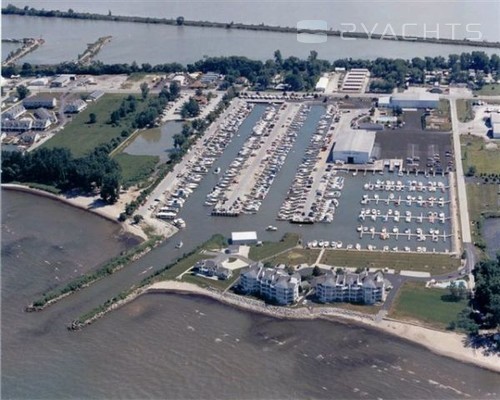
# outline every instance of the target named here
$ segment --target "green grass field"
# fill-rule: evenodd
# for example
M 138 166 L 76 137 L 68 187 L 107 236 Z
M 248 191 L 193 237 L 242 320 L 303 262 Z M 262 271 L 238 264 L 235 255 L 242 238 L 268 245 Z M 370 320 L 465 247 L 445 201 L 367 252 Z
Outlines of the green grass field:
M 417 320 L 423 323 L 439 329 L 444 329 L 456 318 L 457 314 L 467 306 L 467 300 L 462 300 L 457 302 L 443 301 L 443 297 L 450 293 L 445 289 L 431 289 L 425 288 L 424 283 L 406 282 L 400 290 L 390 311 L 389 316 L 398 319 Z
M 456 102 L 457 110 L 457 114 L 459 121 L 463 122 L 467 122 L 473 120 L 474 118 L 474 114 L 471 102 L 470 100 L 458 99 Z
M 89 105 L 84 111 L 72 117 L 72 121 L 68 123 L 64 129 L 41 146 L 46 148 L 65 147 L 69 149 L 75 157 L 80 157 L 91 151 L 101 144 L 110 142 L 114 137 L 120 137 L 122 130 L 129 127 L 130 122 L 134 117 L 133 113 L 128 115 L 120 121 L 120 125 L 114 126 L 107 123 L 112 112 L 119 108 L 121 101 L 129 95 L 113 94 L 106 94 L 98 101 Z M 93 124 L 88 124 L 90 112 L 96 114 L 97 122 Z M 137 102 L 139 112 L 144 107 L 144 103 L 140 101 Z
M 259 261 L 265 259 L 283 251 L 291 248 L 295 246 L 299 239 L 299 235 L 292 233 L 286 233 L 283 237 L 279 242 L 265 242 L 260 246 L 251 246 L 249 253 L 249 258 L 255 261 Z
M 488 149 L 485 147 L 486 143 L 482 138 L 470 135 L 461 135 L 462 155 L 464 172 L 467 172 L 469 166 L 475 166 L 476 170 L 476 174 L 487 173 L 500 174 L 500 148 L 492 149 Z
M 495 83 L 497 84 L 490 84 L 484 85 L 482 89 L 475 91 L 474 90 L 474 94 L 487 96 L 488 95 L 494 96 L 496 95 L 500 95 L 500 83 Z
M 305 263 L 311 265 L 315 263 L 319 255 L 320 251 L 319 249 L 300 249 L 296 248 L 275 257 L 270 260 L 271 263 L 279 264 L 296 265 Z
M 122 184 L 127 187 L 137 184 L 146 180 L 152 175 L 159 160 L 158 156 L 148 156 L 130 155 L 126 153 L 120 153 L 113 157 L 117 161 L 121 168 L 122 172 Z
M 481 214 L 485 212 L 498 213 L 500 212 L 500 207 L 499 203 L 500 197 L 500 187 L 496 184 L 475 184 L 471 183 L 467 185 L 467 195 L 469 206 L 469 212 L 471 220 L 478 220 L 481 218 Z
M 460 264 L 460 260 L 450 255 L 442 254 L 414 253 L 407 253 L 403 254 L 399 253 L 348 250 L 329 250 L 324 253 L 321 263 L 324 264 L 339 267 L 344 266 L 354 268 L 362 267 L 379 268 L 393 268 L 397 270 L 408 270 L 429 272 L 432 275 L 441 274 L 456 270 Z

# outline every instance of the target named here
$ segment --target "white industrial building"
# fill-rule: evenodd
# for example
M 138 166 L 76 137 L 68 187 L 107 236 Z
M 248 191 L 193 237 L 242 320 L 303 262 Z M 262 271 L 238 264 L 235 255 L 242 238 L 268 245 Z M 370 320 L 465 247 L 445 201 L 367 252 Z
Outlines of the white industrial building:
M 491 113 L 490 120 L 490 122 L 492 130 L 492 137 L 495 139 L 500 139 L 500 113 Z
M 231 240 L 233 245 L 247 245 L 256 244 L 257 242 L 257 233 L 254 231 L 249 231 L 245 232 L 232 232 L 231 236 Z
M 329 81 L 328 77 L 322 76 L 318 81 L 315 87 L 315 91 L 324 92 L 325 92 L 329 83 Z
M 29 82 L 29 86 L 44 86 L 48 85 L 49 79 L 45 77 L 39 77 L 41 78 L 37 78 Z
M 397 107 L 409 109 L 428 108 L 437 108 L 439 104 L 439 95 L 434 93 L 424 92 L 417 92 L 413 93 L 401 93 L 390 96 L 380 97 L 378 103 L 379 107 L 391 108 L 395 108 Z
M 369 161 L 374 146 L 375 138 L 375 132 L 362 129 L 352 130 L 354 129 L 348 129 L 339 133 L 332 149 L 331 157 L 334 162 L 341 161 L 350 164 L 365 164 Z

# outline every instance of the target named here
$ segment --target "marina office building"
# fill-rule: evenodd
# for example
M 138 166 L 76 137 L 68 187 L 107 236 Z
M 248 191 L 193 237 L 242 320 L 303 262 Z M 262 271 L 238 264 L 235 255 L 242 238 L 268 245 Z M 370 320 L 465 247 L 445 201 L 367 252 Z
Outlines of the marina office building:
M 268 300 L 273 301 L 279 304 L 284 305 L 292 304 L 298 300 L 299 294 L 299 288 L 301 280 L 300 274 L 296 273 L 290 276 L 284 269 L 270 268 L 265 268 L 260 261 L 248 267 L 241 272 L 240 281 L 240 287 L 245 294 L 255 294 Z
M 326 274 L 317 278 L 314 283 L 317 298 L 321 303 L 338 302 L 345 302 L 371 304 L 384 301 L 386 296 L 386 285 L 384 277 L 381 272 L 371 273 L 365 271 L 359 274 L 349 272 L 345 271 L 337 274 L 333 270 Z

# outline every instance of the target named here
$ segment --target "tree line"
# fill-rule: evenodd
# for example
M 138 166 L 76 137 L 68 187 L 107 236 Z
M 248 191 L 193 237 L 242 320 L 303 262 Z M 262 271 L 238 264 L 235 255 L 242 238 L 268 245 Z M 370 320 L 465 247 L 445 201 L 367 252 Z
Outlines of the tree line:
M 121 169 L 117 162 L 108 156 L 109 151 L 106 146 L 99 146 L 91 153 L 79 158 L 74 158 L 69 150 L 65 148 L 54 148 L 50 149 L 42 148 L 32 152 L 24 153 L 13 151 L 2 151 L 2 181 L 6 183 L 11 182 L 17 182 L 38 183 L 53 186 L 63 191 L 78 188 L 86 192 L 98 189 L 103 200 L 109 203 L 114 203 L 118 199 L 121 179 Z
M 480 84 L 486 74 L 490 73 L 495 77 L 500 76 L 500 56 L 496 54 L 489 56 L 484 51 L 474 51 L 470 53 L 452 54 L 445 58 L 441 56 L 433 57 L 415 57 L 410 60 L 382 58 L 371 60 L 346 58 L 333 61 L 319 59 L 317 51 L 311 51 L 307 60 L 292 56 L 285 59 L 278 49 L 273 58 L 264 62 L 239 56 L 219 57 L 209 57 L 184 66 L 178 63 L 166 63 L 153 66 L 147 62 L 139 65 L 135 62 L 130 63 L 108 64 L 97 61 L 85 66 L 74 62 L 66 62 L 54 65 L 34 65 L 27 63 L 4 67 L 1 75 L 8 76 L 20 74 L 22 76 L 67 74 L 89 74 L 93 75 L 110 74 L 129 74 L 137 72 L 152 73 L 191 72 L 199 71 L 206 72 L 210 71 L 226 75 L 222 87 L 226 88 L 235 83 L 241 78 L 246 78 L 255 89 L 263 90 L 272 85 L 275 75 L 281 75 L 290 91 L 312 90 L 321 74 L 339 68 L 367 68 L 377 80 L 373 81 L 371 89 L 375 91 L 389 91 L 396 87 L 402 87 L 408 79 L 412 83 L 420 84 L 424 82 L 426 72 L 441 70 L 448 70 L 450 83 L 460 83 L 470 81 L 469 70 L 480 71 L 480 77 L 475 79 Z

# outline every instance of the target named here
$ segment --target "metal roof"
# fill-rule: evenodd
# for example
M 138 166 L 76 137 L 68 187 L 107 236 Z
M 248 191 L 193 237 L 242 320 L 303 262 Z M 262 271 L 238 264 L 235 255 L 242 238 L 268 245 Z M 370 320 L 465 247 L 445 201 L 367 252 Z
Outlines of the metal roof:
M 355 130 L 349 129 L 341 132 L 337 138 L 335 145 L 333 149 L 334 152 L 339 152 L 343 151 L 347 152 L 351 151 L 371 153 L 374 145 L 375 138 L 375 134 L 374 132 L 361 129 Z

